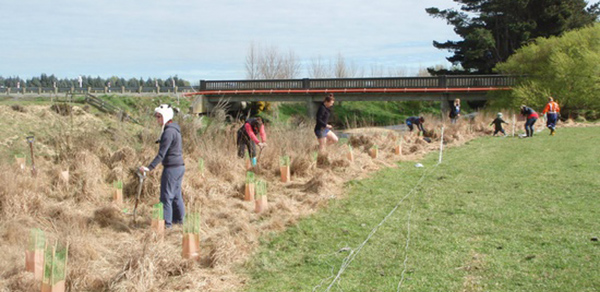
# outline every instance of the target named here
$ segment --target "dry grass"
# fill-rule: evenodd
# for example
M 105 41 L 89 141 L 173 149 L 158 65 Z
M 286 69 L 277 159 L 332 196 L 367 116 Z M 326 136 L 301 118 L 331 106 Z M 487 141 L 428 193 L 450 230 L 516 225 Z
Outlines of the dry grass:
M 70 244 L 67 285 L 71 291 L 201 291 L 233 291 L 243 286 L 245 279 L 235 274 L 236 268 L 248 258 L 258 245 L 260 236 L 282 230 L 325 205 L 330 200 L 343 196 L 343 182 L 364 177 L 382 167 L 393 167 L 398 160 L 415 160 L 427 153 L 439 149 L 441 123 L 433 117 L 426 117 L 431 144 L 414 135 L 382 132 L 351 136 L 350 142 L 354 147 L 354 162 L 347 161 L 347 145 L 329 146 L 327 154 L 313 159 L 317 143 L 309 125 L 268 127 L 268 146 L 260 153 L 259 164 L 255 170 L 258 178 L 268 181 L 269 210 L 259 215 L 254 213 L 254 203 L 244 201 L 242 188 L 245 178 L 244 161 L 236 156 L 235 136 L 240 124 L 226 125 L 222 113 L 211 125 L 203 125 L 201 120 L 181 120 L 186 168 L 183 185 L 184 199 L 188 204 L 198 204 L 202 207 L 201 259 L 198 263 L 181 259 L 181 232 L 168 232 L 162 240 L 149 231 L 151 205 L 159 200 L 160 170 L 151 172 L 144 183 L 137 227 L 133 225 L 131 215 L 125 214 L 124 209 L 132 210 L 139 182 L 134 172 L 136 167 L 149 162 L 155 154 L 157 146 L 154 142 L 159 130 L 154 124 L 141 127 L 114 123 L 104 127 L 98 118 L 73 106 L 74 115 L 62 116 L 48 108 L 30 107 L 23 111 L 15 111 L 7 107 L 0 109 L 1 113 L 10 113 L 14 119 L 26 118 L 39 134 L 36 143 L 38 176 L 32 177 L 28 169 L 22 170 L 12 163 L 0 165 L 0 245 L 5 250 L 0 256 L 0 291 L 28 291 L 40 289 L 32 276 L 24 272 L 24 248 L 30 228 L 42 228 L 50 240 Z M 479 115 L 473 120 L 445 126 L 444 142 L 449 145 L 459 145 L 477 136 L 490 134 L 493 115 Z M 279 175 L 279 158 L 282 154 L 291 156 L 292 183 L 282 184 Z M 123 180 L 125 205 L 117 206 L 111 203 L 112 182 L 116 180 Z M 16 138 L 5 141 L 1 146 L 15 153 L 26 150 Z M 375 144 L 379 149 L 379 158 L 371 159 L 367 152 Z M 402 156 L 393 154 L 394 147 L 402 140 Z M 68 169 L 70 174 L 68 183 L 61 178 L 61 172 Z M 57 128 L 55 132 L 45 131 L 39 124 Z M 197 166 L 200 158 L 204 160 L 204 172 Z M 71 117 L 79 127 L 70 129 Z M 127 131 L 141 134 L 128 136 Z

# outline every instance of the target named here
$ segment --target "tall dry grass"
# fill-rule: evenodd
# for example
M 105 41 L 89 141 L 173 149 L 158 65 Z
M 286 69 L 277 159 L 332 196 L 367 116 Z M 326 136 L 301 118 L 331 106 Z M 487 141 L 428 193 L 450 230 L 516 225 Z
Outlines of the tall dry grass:
M 267 126 L 268 144 L 262 151 L 255 172 L 259 178 L 268 181 L 269 210 L 256 215 L 253 203 L 243 201 L 243 189 L 246 173 L 243 159 L 238 159 L 235 142 L 236 133 L 241 124 L 227 124 L 223 113 L 217 112 L 209 125 L 204 119 L 177 117 L 183 136 L 186 171 L 183 183 L 184 201 L 201 206 L 201 261 L 193 262 L 181 259 L 181 233 L 176 231 L 167 232 L 163 240 L 149 231 L 151 206 L 159 199 L 160 169 L 150 173 L 144 183 L 137 226 L 133 224 L 130 213 L 139 184 L 135 169 L 150 162 L 159 147 L 153 142 L 161 130 L 149 120 L 144 127 L 116 124 L 94 132 L 58 131 L 40 139 L 40 149 L 47 149 L 45 156 L 35 160 L 39 175 L 35 177 L 14 165 L 0 165 L 0 244 L 5 252 L 0 255 L 0 291 L 28 291 L 40 287 L 24 269 L 24 248 L 30 228 L 39 228 L 45 231 L 50 241 L 70 244 L 67 286 L 72 291 L 119 291 L 198 290 L 229 291 L 242 287 L 245 277 L 235 274 L 236 267 L 242 264 L 257 247 L 261 236 L 281 230 L 342 195 L 343 181 L 364 177 L 382 167 L 394 167 L 394 161 L 416 159 L 439 148 L 441 121 L 428 116 L 426 126 L 432 142 L 428 143 L 415 135 L 386 132 L 353 135 L 348 142 L 353 145 L 355 161 L 347 160 L 347 145 L 331 145 L 326 153 L 315 157 L 317 143 L 310 125 L 302 123 L 291 125 Z M 444 141 L 447 145 L 459 145 L 479 135 L 488 135 L 493 114 L 482 114 L 454 125 L 445 124 Z M 291 156 L 292 183 L 283 184 L 279 180 L 279 156 Z M 120 207 L 111 203 L 112 182 L 123 179 L 125 203 Z M 69 118 L 48 111 L 43 118 L 59 125 Z M 368 150 L 374 145 L 378 146 L 380 155 L 376 160 L 369 157 Z M 75 117 L 76 123 L 95 118 L 84 112 Z M 394 147 L 401 141 L 403 146 L 400 157 L 393 153 Z M 62 178 L 61 172 L 68 169 L 70 174 L 68 182 Z M 200 158 L 204 160 L 204 171 L 197 165 Z

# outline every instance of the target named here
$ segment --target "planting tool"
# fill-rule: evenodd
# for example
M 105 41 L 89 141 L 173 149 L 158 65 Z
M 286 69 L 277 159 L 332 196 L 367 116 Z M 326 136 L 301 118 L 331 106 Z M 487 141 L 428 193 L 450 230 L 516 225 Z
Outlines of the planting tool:
M 137 174 L 139 178 L 139 182 L 138 191 L 136 195 L 135 206 L 134 204 L 133 215 L 133 219 L 134 225 L 136 222 L 136 213 L 139 202 L 139 198 L 140 198 L 144 180 L 145 180 L 146 176 L 146 172 L 143 172 L 143 173 L 138 170 L 136 173 Z
M 29 143 L 31 155 L 32 167 L 32 174 L 35 176 L 37 172 L 35 168 L 34 158 L 33 149 L 33 143 L 35 139 L 34 136 L 27 136 L 26 138 L 28 143 Z
M 261 155 L 264 147 L 260 147 L 259 145 L 260 150 L 258 155 L 256 159 L 256 163 L 255 167 L 258 167 L 258 163 L 260 160 Z

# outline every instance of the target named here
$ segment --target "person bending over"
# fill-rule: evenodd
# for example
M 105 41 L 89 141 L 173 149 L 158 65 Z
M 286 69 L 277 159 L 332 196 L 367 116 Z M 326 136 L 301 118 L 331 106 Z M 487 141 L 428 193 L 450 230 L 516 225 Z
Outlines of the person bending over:
M 422 131 L 424 134 L 423 122 L 424 124 L 424 117 L 421 116 L 421 117 L 412 116 L 412 117 L 407 118 L 405 122 L 408 127 L 410 132 L 413 132 L 414 128 L 414 126 L 416 126 L 419 132 L 419 135 Z
M 240 158 L 244 158 L 245 152 L 247 150 L 253 166 L 256 166 L 257 161 L 256 156 L 256 143 L 261 149 L 267 145 L 266 142 L 267 139 L 262 118 L 257 117 L 255 118 L 251 118 L 245 121 L 244 125 L 237 130 L 237 137 L 238 155 Z M 256 135 L 260 135 L 262 141 L 261 143 Z

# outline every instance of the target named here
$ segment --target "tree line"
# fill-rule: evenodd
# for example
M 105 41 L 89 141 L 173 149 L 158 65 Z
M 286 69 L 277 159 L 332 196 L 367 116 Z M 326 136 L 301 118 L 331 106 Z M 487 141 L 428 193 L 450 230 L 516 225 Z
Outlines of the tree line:
M 440 9 L 435 7 L 427 8 L 426 12 L 433 17 L 445 19 L 449 25 L 454 26 L 455 33 L 463 39 L 456 41 L 450 40 L 443 42 L 433 41 L 434 47 L 454 53 L 446 59 L 457 67 L 452 70 L 441 70 L 429 69 L 430 73 L 435 75 L 456 74 L 491 74 L 495 73 L 496 64 L 504 62 L 520 48 L 530 43 L 537 38 L 548 38 L 554 36 L 560 36 L 566 32 L 592 25 L 597 21 L 600 14 L 600 3 L 590 4 L 583 0 L 452 0 L 462 5 L 459 10 L 455 9 Z
M 143 78 L 131 78 L 127 79 L 115 76 L 109 78 L 105 78 L 88 76 L 81 76 L 81 87 L 85 88 L 90 87 L 96 88 L 111 87 L 152 87 L 157 87 L 190 86 L 190 82 L 175 76 L 170 77 L 166 79 L 156 78 L 148 78 L 144 80 Z M 60 88 L 80 87 L 80 81 L 79 77 L 75 78 L 58 78 L 54 75 L 41 74 L 39 77 L 34 77 L 27 79 L 23 79 L 17 76 L 13 77 L 4 77 L 0 76 L 0 87 L 12 88 L 23 87 L 40 87 L 51 88 L 55 87 Z

